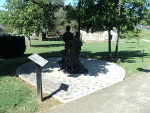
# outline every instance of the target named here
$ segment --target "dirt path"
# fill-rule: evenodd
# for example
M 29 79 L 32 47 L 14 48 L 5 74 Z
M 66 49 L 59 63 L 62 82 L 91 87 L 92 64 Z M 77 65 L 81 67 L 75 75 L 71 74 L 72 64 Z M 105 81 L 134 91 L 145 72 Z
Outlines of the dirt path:
M 142 40 L 150 43 L 150 41 L 149 40 L 141 39 Z

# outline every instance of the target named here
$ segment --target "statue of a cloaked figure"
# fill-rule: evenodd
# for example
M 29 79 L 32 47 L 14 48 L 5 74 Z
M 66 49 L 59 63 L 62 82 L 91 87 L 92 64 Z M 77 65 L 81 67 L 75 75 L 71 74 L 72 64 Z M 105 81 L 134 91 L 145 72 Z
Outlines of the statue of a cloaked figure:
M 65 43 L 65 48 L 67 48 L 69 44 L 69 41 L 73 39 L 73 33 L 70 32 L 71 27 L 69 26 L 70 25 L 66 26 L 66 31 L 63 35 L 63 40 Z
M 58 63 L 61 69 L 62 69 L 66 72 L 70 73 L 71 74 L 76 74 L 87 73 L 87 70 L 79 60 L 80 50 L 81 50 L 82 42 L 81 43 L 80 39 L 79 35 L 80 37 L 79 31 L 78 33 L 77 31 L 75 36 L 72 35 L 74 34 L 70 32 L 70 26 L 68 26 L 66 27 L 66 31 L 63 35 L 63 40 L 65 43 L 65 49 L 60 51 L 62 52 L 63 55 L 62 58 L 62 61 L 58 61 Z
M 78 32 L 76 32 L 76 34 L 74 38 L 75 39 L 76 47 L 76 54 L 77 62 L 79 59 L 81 49 L 82 43 L 80 39 L 80 33 Z

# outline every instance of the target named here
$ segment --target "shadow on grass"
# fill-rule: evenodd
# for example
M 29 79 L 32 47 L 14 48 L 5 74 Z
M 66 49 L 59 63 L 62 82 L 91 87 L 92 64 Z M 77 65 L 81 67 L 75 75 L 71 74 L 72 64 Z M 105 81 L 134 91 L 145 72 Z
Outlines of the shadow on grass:
M 44 41 L 63 41 L 61 37 L 57 38 L 46 38 L 42 40 Z M 32 38 L 34 39 L 30 39 L 33 40 L 38 40 L 38 38 Z
M 32 47 L 37 47 L 35 48 L 42 47 L 48 48 L 51 47 L 60 47 L 65 45 L 63 44 L 48 44 L 42 45 L 44 44 L 40 45 L 32 45 Z
M 8 76 L 12 75 L 12 72 L 18 67 L 24 64 L 25 63 L 32 61 L 28 59 L 28 56 L 32 55 L 30 54 L 25 54 L 21 57 L 8 59 L 1 59 L 0 62 L 0 74 L 1 78 L 3 76 Z M 149 57 L 149 55 L 150 54 L 146 53 L 143 54 L 138 51 L 119 51 L 118 56 L 118 57 L 121 58 L 122 63 L 123 62 L 131 63 L 135 63 L 136 62 L 135 58 L 137 57 L 138 58 L 142 58 L 143 56 L 145 57 Z M 108 53 L 107 51 L 101 52 L 97 52 L 93 53 L 92 51 L 82 51 L 81 53 L 83 57 L 94 58 L 96 58 L 100 60 L 110 61 L 108 57 Z M 51 51 L 53 52 L 40 53 L 39 55 L 45 58 L 57 57 L 61 57 L 63 55 L 58 51 Z M 56 46 L 55 44 L 54 46 Z M 114 56 L 114 53 L 113 54 Z
M 150 72 L 150 70 L 149 69 L 137 68 L 138 71 L 147 72 L 147 73 Z
M 61 57 L 62 55 L 63 54 L 59 51 L 52 51 L 48 52 L 42 53 L 37 54 L 44 58 L 58 57 Z M 27 57 L 26 58 L 30 56 L 31 55 L 33 54 L 24 54 L 23 57 Z M 31 60 L 30 59 L 30 61 L 31 61 Z
M 140 51 L 144 50 L 142 49 L 146 47 L 148 46 L 144 46 L 136 45 L 138 46 L 128 47 L 129 48 L 138 48 L 142 50 L 138 50 Z
M 46 38 L 42 41 L 63 41 L 62 38 Z
M 32 61 L 27 58 L 32 54 L 24 54 L 23 56 L 15 58 L 3 59 L 0 60 L 0 77 L 9 76 L 16 76 L 16 71 L 18 68 L 19 67 L 24 64 L 28 62 L 30 62 Z M 38 54 L 41 56 L 45 58 L 56 57 L 60 57 L 61 55 L 62 54 L 58 51 L 54 51 L 56 52 L 50 52 Z
M 124 43 L 129 43 L 129 44 L 132 43 L 130 44 L 134 43 L 138 43 L 136 42 L 131 42 L 133 41 L 130 42 L 129 40 L 126 42 Z
M 121 58 L 121 61 L 123 61 L 123 62 L 128 62 L 128 63 L 135 63 L 136 61 L 134 60 L 135 58 L 143 58 L 143 57 L 146 57 L 150 55 L 148 53 L 144 53 L 145 54 L 141 53 L 141 51 L 137 50 L 137 51 L 121 51 L 118 53 L 119 58 Z M 133 59 L 133 60 L 132 59 Z
M 136 61 L 134 58 L 138 57 L 136 58 L 148 57 L 149 55 L 148 53 L 144 53 L 144 54 L 140 52 L 142 51 L 137 50 L 139 51 L 119 51 L 118 54 L 118 58 L 120 58 L 122 62 L 135 63 Z M 90 51 L 85 51 L 81 52 L 82 55 L 86 57 L 99 58 L 97 59 L 103 60 L 110 61 L 109 57 L 108 56 L 108 52 L 104 51 L 106 52 L 99 52 L 93 53 Z M 114 56 L 114 52 L 112 52 L 113 58 Z

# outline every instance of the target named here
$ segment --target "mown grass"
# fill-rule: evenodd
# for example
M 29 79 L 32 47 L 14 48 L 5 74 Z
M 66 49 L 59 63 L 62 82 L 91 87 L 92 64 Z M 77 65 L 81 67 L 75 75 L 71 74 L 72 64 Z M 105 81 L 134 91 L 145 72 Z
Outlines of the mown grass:
M 52 42 L 50 38 L 49 41 L 43 41 L 33 40 L 31 41 L 32 45 L 32 47 L 28 47 L 27 46 L 26 51 L 22 57 L 7 59 L 0 59 L 0 100 L 1 98 L 0 105 L 0 113 L 10 113 L 8 112 L 15 113 L 31 113 L 35 112 L 39 110 L 48 109 L 46 108 L 51 107 L 62 103 L 57 100 L 52 98 L 47 102 L 48 106 L 47 104 L 46 106 L 46 102 L 40 103 L 39 104 L 36 100 L 36 90 L 32 90 L 34 89 L 30 87 L 27 87 L 26 83 L 22 81 L 16 77 L 14 77 L 16 69 L 23 64 L 30 61 L 27 57 L 34 53 L 36 53 L 46 58 L 50 57 L 54 57 L 59 56 L 61 55 L 59 51 L 62 49 L 63 49 L 63 43 L 60 38 L 58 41 L 55 38 Z
M 139 29 L 143 31 L 139 34 L 139 36 L 140 38 L 150 40 L 150 30 L 142 29 Z
M 121 39 L 121 41 L 125 41 L 123 43 L 119 43 L 119 47 L 118 58 L 120 58 L 122 63 L 118 63 L 117 65 L 119 65 L 124 68 L 126 72 L 126 76 L 127 78 L 132 76 L 141 71 L 149 67 L 150 63 L 148 62 L 150 61 L 149 58 L 150 52 L 149 47 L 150 49 L 150 44 L 141 40 L 140 41 L 139 45 L 137 45 L 136 40 L 137 39 L 134 39 L 130 40 L 130 43 L 127 43 L 126 39 Z M 106 60 L 109 61 L 108 56 L 108 44 L 105 42 L 101 43 L 97 42 L 93 43 L 84 43 L 84 46 L 82 48 L 82 52 L 83 56 L 97 58 L 102 60 Z M 114 42 L 112 42 L 112 53 L 114 57 L 116 43 Z M 143 49 L 145 50 L 143 55 Z
M 35 95 L 31 95 L 33 94 L 31 90 L 26 87 L 22 82 L 23 81 L 20 81 L 12 77 L 6 76 L 5 77 L 1 77 L 0 84 L 1 90 L 0 88 L 1 92 L 0 94 L 1 99 L 0 104 L 0 112 L 3 113 L 11 112 L 14 113 L 28 112 L 32 112 L 36 111 L 37 107 L 36 109 L 37 103 L 33 98 L 35 98 Z
M 0 99 L 1 97 L 0 106 L 0 113 L 10 113 L 8 112 L 17 113 L 29 113 L 36 112 L 42 105 L 43 104 L 39 104 L 36 100 L 36 92 L 30 87 L 29 87 L 17 77 L 14 77 L 15 71 L 18 67 L 25 63 L 30 61 L 27 57 L 34 53 L 36 53 L 40 55 L 45 58 L 61 56 L 60 49 L 61 51 L 64 47 L 64 43 L 61 38 L 50 38 L 44 41 L 32 40 L 31 41 L 32 47 L 28 47 L 27 46 L 26 51 L 22 57 L 9 59 L 1 59 L 0 62 Z M 118 57 L 121 58 L 122 63 L 117 64 L 124 68 L 126 72 L 127 76 L 126 75 L 127 78 L 132 76 L 141 71 L 149 67 L 150 63 L 149 61 L 150 51 L 150 44 L 147 42 L 140 40 L 139 46 L 138 44 L 137 46 L 136 39 L 134 39 L 130 40 L 130 43 L 127 43 L 126 39 L 121 39 L 121 41 L 125 41 L 120 43 L 119 44 L 119 50 Z M 82 56 L 85 57 L 97 58 L 101 60 L 105 60 L 109 61 L 107 52 L 108 50 L 108 43 L 106 42 L 94 42 L 90 43 L 83 43 L 82 49 L 81 52 Z M 112 52 L 114 56 L 115 46 L 116 42 L 112 42 Z M 60 104 L 60 102 L 55 100 L 52 100 L 56 102 L 48 107 L 50 107 Z M 146 51 L 142 52 L 143 48 Z M 44 107 L 47 105 L 43 103 Z

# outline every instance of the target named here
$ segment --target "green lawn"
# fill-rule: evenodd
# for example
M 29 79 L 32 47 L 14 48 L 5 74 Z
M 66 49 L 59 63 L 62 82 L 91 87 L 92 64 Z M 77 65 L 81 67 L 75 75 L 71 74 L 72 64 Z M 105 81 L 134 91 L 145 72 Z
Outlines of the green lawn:
M 26 86 L 25 82 L 23 82 L 16 77 L 13 76 L 16 68 L 25 63 L 30 61 L 27 57 L 34 53 L 36 53 L 40 55 L 45 58 L 61 56 L 60 49 L 61 51 L 64 47 L 64 43 L 60 38 L 56 39 L 55 39 L 50 38 L 46 41 L 31 40 L 32 47 L 27 47 L 25 53 L 23 57 L 8 59 L 1 59 L 0 62 L 0 100 L 1 98 L 0 105 L 0 113 L 10 113 L 8 112 L 17 113 L 27 113 L 36 112 L 39 106 L 39 102 L 35 101 L 36 97 L 36 92 L 31 88 Z M 119 43 L 119 51 L 118 55 L 121 59 L 122 63 L 117 64 L 124 68 L 127 74 L 126 78 L 133 76 L 137 73 L 149 67 L 150 65 L 149 54 L 150 56 L 150 44 L 141 40 L 140 39 L 140 43 L 138 46 L 135 39 L 130 40 L 130 43 L 126 43 L 126 39 L 121 39 L 122 43 Z M 105 60 L 109 61 L 107 52 L 108 50 L 108 43 L 106 42 L 94 42 L 92 43 L 83 43 L 81 53 L 84 57 L 88 57 L 97 58 L 101 60 Z M 115 42 L 112 42 L 112 52 L 114 55 L 115 46 Z M 55 105 L 60 104 L 58 100 Z M 143 48 L 145 50 L 143 55 L 142 51 L 143 50 Z M 142 63 L 142 59 L 143 57 L 143 61 Z
M 15 70 L 20 66 L 25 63 L 30 61 L 27 57 L 34 53 L 36 53 L 42 56 L 43 57 L 53 57 L 62 55 L 58 52 L 62 49 L 63 49 L 63 42 L 59 40 L 60 41 L 43 41 L 33 40 L 31 41 L 32 45 L 32 47 L 28 47 L 27 46 L 26 51 L 23 57 L 8 59 L 0 59 L 0 100 L 1 98 L 0 105 L 0 113 L 10 113 L 8 112 L 15 113 L 29 113 L 36 112 L 40 107 L 44 107 L 40 109 L 42 109 L 60 104 L 61 103 L 57 100 L 52 99 L 48 100 L 53 102 L 47 102 L 48 104 L 52 104 L 50 105 L 46 105 L 44 101 L 42 106 L 42 104 L 37 102 L 36 99 L 36 91 L 26 85 L 25 82 L 23 82 L 16 77 L 12 76 L 15 74 Z
M 148 68 L 150 66 L 149 59 L 150 52 L 149 47 L 150 49 L 150 44 L 141 40 L 140 41 L 140 45 L 139 43 L 138 47 L 135 39 L 131 40 L 130 39 L 130 43 L 126 43 L 126 39 L 123 39 L 124 43 L 119 43 L 119 50 L 118 57 L 121 59 L 122 63 L 118 63 L 117 65 L 119 65 L 125 69 L 126 73 L 126 77 L 130 77 L 143 70 L 144 69 Z M 108 48 L 108 44 L 106 42 L 102 43 L 96 42 L 98 43 L 94 42 L 96 43 L 84 43 L 84 46 L 82 48 L 82 52 L 83 56 L 96 58 L 104 60 L 108 60 L 109 62 L 109 59 L 107 59 L 108 53 L 107 54 Z M 112 44 L 112 53 L 114 57 L 115 45 L 116 44 L 114 41 Z M 142 51 L 143 49 L 145 50 L 144 53 L 144 55 Z M 143 62 L 142 60 L 143 57 Z

